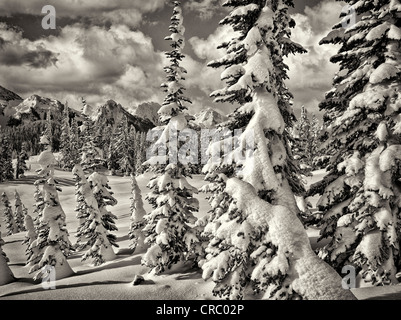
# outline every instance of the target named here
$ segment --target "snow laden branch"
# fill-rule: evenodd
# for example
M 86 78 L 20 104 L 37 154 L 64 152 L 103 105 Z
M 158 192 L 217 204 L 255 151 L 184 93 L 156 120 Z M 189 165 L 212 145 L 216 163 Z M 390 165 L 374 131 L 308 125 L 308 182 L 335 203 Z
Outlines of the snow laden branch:
M 310 195 L 321 194 L 317 207 L 323 216 L 321 238 L 330 238 L 330 243 L 320 250 L 319 255 L 339 271 L 346 265 L 354 266 L 363 285 L 376 285 L 397 284 L 396 274 L 399 270 L 401 231 L 400 227 L 401 197 L 401 94 L 401 56 L 400 52 L 401 36 L 400 24 L 401 8 L 399 1 L 362 1 L 346 0 L 362 18 L 352 26 L 344 30 L 340 23 L 334 26 L 332 31 L 321 43 L 339 43 L 341 47 L 338 53 L 331 60 L 340 64 L 340 70 L 334 79 L 334 86 L 327 94 L 320 107 L 324 112 L 324 122 L 326 140 L 323 145 L 325 153 L 331 155 L 327 169 L 328 173 L 324 179 L 311 187 Z
M 236 221 L 238 229 L 229 230 L 230 227 L 222 223 L 217 232 L 224 236 L 231 237 L 231 243 L 240 250 L 248 246 L 253 230 L 264 233 L 263 237 L 271 242 L 271 248 L 262 246 L 254 248 L 250 255 L 251 260 L 256 264 L 251 275 L 251 280 L 255 283 L 263 283 L 266 273 L 270 278 L 284 277 L 283 287 L 289 287 L 304 299 L 313 300 L 339 300 L 354 299 L 353 293 L 342 288 L 341 277 L 328 265 L 317 257 L 311 248 L 309 239 L 303 226 L 295 214 L 286 207 L 281 205 L 272 205 L 258 197 L 256 190 L 249 184 L 236 178 L 232 178 L 227 181 L 226 192 L 232 197 L 231 210 L 234 206 L 236 211 L 241 212 L 242 221 Z M 220 270 L 226 268 L 234 269 L 235 265 L 227 265 L 226 261 L 220 260 L 219 264 L 205 262 L 203 267 L 204 275 L 214 272 L 213 278 L 217 280 Z M 270 298 L 269 284 L 266 283 L 267 289 L 265 297 Z M 283 289 L 275 293 L 279 296 Z

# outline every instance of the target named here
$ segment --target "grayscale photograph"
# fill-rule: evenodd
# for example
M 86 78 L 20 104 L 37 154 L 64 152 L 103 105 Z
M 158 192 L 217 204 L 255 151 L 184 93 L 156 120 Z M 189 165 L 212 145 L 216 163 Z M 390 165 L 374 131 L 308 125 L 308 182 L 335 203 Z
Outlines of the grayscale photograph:
M 249 315 L 256 300 L 255 308 L 267 309 L 265 300 L 401 300 L 401 0 L 85 0 L 0 0 L 0 302 L 15 300 L 93 300 L 154 301 L 146 316 L 173 316 L 187 318 L 198 315 Z

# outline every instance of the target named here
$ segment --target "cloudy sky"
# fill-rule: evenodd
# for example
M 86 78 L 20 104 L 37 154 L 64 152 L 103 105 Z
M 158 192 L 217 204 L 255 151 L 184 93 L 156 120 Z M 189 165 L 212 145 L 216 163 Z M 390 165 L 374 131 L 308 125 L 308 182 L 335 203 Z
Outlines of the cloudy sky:
M 164 95 L 159 86 L 164 80 L 163 66 L 166 62 L 163 52 L 170 49 L 169 42 L 163 39 L 167 36 L 172 9 L 169 1 L 159 0 L 0 0 L 0 84 L 25 98 L 35 94 L 57 99 L 63 102 L 67 100 L 72 107 L 80 108 L 79 98 L 84 96 L 91 105 L 98 105 L 111 98 L 128 108 L 147 101 L 162 103 Z M 293 39 L 305 47 L 309 53 L 286 59 L 290 69 L 288 85 L 295 96 L 294 103 L 296 111 L 304 104 L 313 112 L 317 112 L 317 105 L 331 85 L 331 80 L 338 67 L 330 63 L 329 59 L 338 49 L 333 46 L 319 46 L 318 42 L 338 21 L 338 17 L 344 4 L 334 0 L 296 0 L 296 6 L 291 12 L 297 24 L 293 32 Z M 186 94 L 194 101 L 189 111 L 196 112 L 210 105 L 226 113 L 236 106 L 213 103 L 208 94 L 221 87 L 220 71 L 209 68 L 206 63 L 222 55 L 215 47 L 231 33 L 230 29 L 219 27 L 219 22 L 227 12 L 220 5 L 223 0 L 188 0 L 183 2 L 186 44 L 184 49 L 185 59 L 182 64 L 188 71 L 186 83 Z M 53 5 L 56 10 L 57 30 L 43 30 L 41 9 L 46 5 Z

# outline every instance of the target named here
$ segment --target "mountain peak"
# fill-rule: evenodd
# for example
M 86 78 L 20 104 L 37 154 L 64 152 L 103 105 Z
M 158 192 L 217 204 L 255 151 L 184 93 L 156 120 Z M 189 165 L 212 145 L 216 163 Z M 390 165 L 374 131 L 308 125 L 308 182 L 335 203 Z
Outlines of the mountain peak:
M 24 100 L 13 109 L 15 109 L 15 113 L 14 117 L 17 119 L 29 119 L 44 120 L 46 119 L 46 115 L 49 110 L 53 113 L 60 113 L 64 108 L 63 104 L 57 100 L 52 99 L 44 97 L 34 94 Z
M 131 108 L 130 110 L 132 114 L 137 116 L 141 118 L 150 120 L 155 126 L 159 125 L 159 118 L 158 111 L 161 107 L 162 106 L 158 103 L 154 102 L 145 102 L 143 103 Z
M 16 100 L 23 100 L 19 95 L 1 86 L 0 87 L 0 100 L 2 100 L 6 102 Z
M 126 110 L 118 103 L 113 100 L 108 100 L 105 104 L 98 107 L 93 116 L 94 122 L 104 122 L 113 126 L 114 127 L 126 116 L 129 124 L 133 125 L 136 129 L 136 130 L 145 132 L 153 128 L 154 124 L 150 120 L 141 118 L 141 117 L 132 114 Z
M 202 128 L 209 128 L 207 129 L 213 128 L 217 125 L 228 120 L 228 118 L 219 112 L 214 109 L 210 107 L 208 107 L 202 110 L 194 116 L 195 118 L 194 123 L 198 125 Z

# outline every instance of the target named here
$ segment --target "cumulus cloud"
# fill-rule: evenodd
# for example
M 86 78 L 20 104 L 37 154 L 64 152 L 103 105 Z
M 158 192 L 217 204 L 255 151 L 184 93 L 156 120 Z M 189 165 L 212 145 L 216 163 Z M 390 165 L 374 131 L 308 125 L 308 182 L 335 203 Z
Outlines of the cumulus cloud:
M 226 25 L 220 26 L 211 34 L 205 39 L 200 38 L 195 36 L 189 39 L 188 41 L 192 47 L 195 54 L 198 58 L 208 61 L 210 61 L 222 56 L 224 54 L 224 50 L 220 49 L 217 49 L 218 45 L 219 45 L 225 41 L 234 37 L 235 33 L 231 27 Z
M 166 1 L 162 0 L 137 0 L 133 1 L 129 0 L 87 0 L 83 1 L 71 0 L 47 0 L 45 5 L 51 5 L 55 7 L 56 11 L 56 17 L 69 17 L 73 18 L 82 17 L 91 20 L 95 23 L 103 23 L 107 22 L 124 24 L 131 27 L 137 27 L 142 20 L 142 15 L 148 13 L 153 12 L 164 7 Z M 16 14 L 21 14 L 42 15 L 42 9 L 45 4 L 42 0 L 1 0 L 1 5 L 0 16 L 8 16 Z
M 191 74 L 197 75 L 197 76 L 189 79 L 190 85 L 194 87 L 196 86 L 206 94 L 208 95 L 213 91 L 225 85 L 220 79 L 221 68 L 215 69 L 207 66 L 207 63 L 215 59 L 222 57 L 225 53 L 225 51 L 221 49 L 217 49 L 218 45 L 225 41 L 234 37 L 235 33 L 230 26 L 219 26 L 216 30 L 205 39 L 197 37 L 193 37 L 188 40 L 196 57 L 202 61 L 199 61 L 189 57 L 184 63 Z
M 315 112 L 318 111 L 318 103 L 323 100 L 325 92 L 331 89 L 333 76 L 338 70 L 338 65 L 330 63 L 329 59 L 338 52 L 339 47 L 334 45 L 318 45 L 319 41 L 331 30 L 332 26 L 338 22 L 338 17 L 343 6 L 342 2 L 330 1 L 326 1 L 317 5 L 312 8 L 306 7 L 304 14 L 297 14 L 293 15 L 296 25 L 292 32 L 292 40 L 304 46 L 308 53 L 287 57 L 286 62 L 290 68 L 289 75 L 290 79 L 287 84 L 294 95 L 295 107 L 299 108 L 303 104 Z
M 108 0 L 87 0 L 83 1 L 71 0 L 65 0 L 61 1 L 57 0 L 47 0 L 45 5 L 53 5 L 56 9 L 57 15 L 64 16 L 86 16 L 100 12 L 110 12 L 115 10 L 136 9 L 142 12 L 152 12 L 164 6 L 165 0 L 134 0 L 136 1 L 128 0 L 116 0 L 112 1 Z M 19 13 L 41 15 L 41 11 L 45 3 L 41 0 L 32 0 L 28 1 L 22 0 L 2 0 L 2 9 L 0 13 L 1 15 L 5 15 Z
M 63 27 L 58 36 L 51 36 L 34 41 L 25 40 L 14 30 L 8 30 L 7 36 L 1 33 L 4 40 L 13 39 L 15 45 L 43 49 L 57 54 L 57 63 L 46 68 L 32 69 L 33 66 L 12 64 L 0 64 L 0 83 L 5 85 L 10 84 L 21 94 L 25 96 L 36 93 L 61 99 L 68 95 L 86 95 L 87 100 L 91 103 L 101 103 L 108 99 L 114 99 L 127 106 L 137 103 L 159 99 L 160 85 L 163 76 L 162 61 L 162 53 L 155 51 L 151 39 L 139 31 L 131 31 L 127 26 L 119 25 L 114 25 L 107 29 L 98 26 L 84 27 L 79 24 Z M 40 93 L 36 88 L 40 89 Z
M 225 41 L 234 37 L 235 33 L 230 26 L 220 26 L 211 34 L 207 38 L 193 37 L 188 40 L 195 55 L 195 58 L 187 57 L 183 62 L 183 64 L 188 71 L 188 78 L 187 84 L 190 89 L 199 91 L 201 93 L 194 96 L 192 107 L 190 109 L 194 114 L 206 108 L 211 106 L 224 114 L 228 114 L 235 110 L 236 106 L 226 103 L 214 103 L 212 98 L 209 97 L 212 92 L 225 85 L 220 79 L 223 68 L 216 69 L 207 66 L 207 63 L 221 57 L 225 54 L 225 51 L 221 49 L 217 49 L 218 45 Z
M 339 22 L 339 16 L 343 7 L 344 7 L 345 3 L 341 1 L 326 1 L 321 2 L 312 8 L 308 6 L 305 7 L 305 15 L 309 18 L 309 22 L 313 30 L 317 30 L 324 31 L 333 26 Z
M 56 64 L 58 59 L 57 54 L 47 49 L 40 43 L 32 43 L 22 37 L 22 32 L 8 27 L 5 23 L 0 23 L 0 64 L 4 64 L 12 66 L 26 65 L 26 66 L 34 68 L 46 68 Z
M 212 18 L 216 13 L 216 11 L 220 10 L 224 10 L 221 5 L 224 1 L 222 0 L 191 0 L 186 2 L 184 8 L 195 12 L 198 14 L 200 18 L 204 20 L 208 20 Z
M 90 104 L 95 105 L 109 99 L 114 99 L 127 107 L 149 101 L 163 102 L 164 95 L 159 85 L 166 79 L 162 68 L 168 63 L 163 53 L 155 50 L 151 38 L 140 31 L 131 31 L 141 23 L 144 16 L 165 6 L 165 0 L 119 0 L 115 1 L 103 0 L 67 0 L 63 1 L 49 0 L 46 4 L 54 5 L 58 16 L 77 18 L 84 17 L 82 23 L 75 23 L 78 19 L 72 19 L 70 25 L 59 28 L 56 35 L 47 35 L 31 40 L 23 38 L 21 32 L 4 26 L 0 27 L 0 83 L 7 88 L 7 83 L 24 97 L 34 93 L 59 99 L 79 102 L 78 97 L 84 96 Z M 341 3 L 332 0 L 323 2 L 313 7 L 306 7 L 304 13 L 293 15 L 298 25 L 293 31 L 293 39 L 305 46 L 309 53 L 286 59 L 290 68 L 288 85 L 295 96 L 295 102 L 297 106 L 304 104 L 315 108 L 331 85 L 332 78 L 338 67 L 329 62 L 329 58 L 336 52 L 337 48 L 333 46 L 319 46 L 318 42 L 336 22 L 342 7 Z M 234 36 L 232 29 L 226 26 L 220 26 L 211 34 L 205 38 L 193 37 L 187 40 L 193 52 L 184 59 L 183 66 L 189 71 L 185 83 L 187 95 L 194 101 L 190 109 L 195 112 L 212 105 L 226 113 L 235 108 L 231 105 L 214 104 L 209 96 L 211 92 L 224 86 L 219 77 L 222 70 L 207 67 L 206 63 L 223 55 L 223 51 L 217 49 L 218 44 Z M 12 15 L 18 13 L 41 15 L 43 0 L 1 0 L 2 4 L 1 16 Z M 216 18 L 216 14 L 221 13 L 221 0 L 190 0 L 182 4 L 192 15 L 198 13 L 202 19 Z M 108 28 L 100 26 L 109 21 Z

